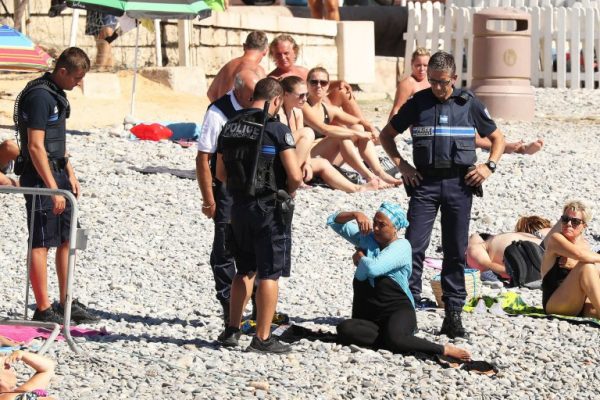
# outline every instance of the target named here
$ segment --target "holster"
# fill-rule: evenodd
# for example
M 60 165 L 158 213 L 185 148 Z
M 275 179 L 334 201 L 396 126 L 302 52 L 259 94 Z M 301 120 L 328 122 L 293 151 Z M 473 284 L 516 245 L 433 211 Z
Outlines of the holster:
M 291 226 L 295 207 L 295 203 L 292 197 L 284 190 L 279 189 L 276 195 L 276 216 L 281 224 L 287 227 Z
M 26 164 L 25 158 L 20 153 L 15 160 L 13 168 L 13 172 L 17 175 L 19 176 L 23 174 L 25 170 Z

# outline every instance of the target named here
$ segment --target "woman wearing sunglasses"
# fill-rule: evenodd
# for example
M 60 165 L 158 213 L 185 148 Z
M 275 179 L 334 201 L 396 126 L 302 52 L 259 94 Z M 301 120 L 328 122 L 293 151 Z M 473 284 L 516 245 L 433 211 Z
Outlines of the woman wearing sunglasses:
M 587 242 L 582 235 L 591 217 L 591 213 L 581 201 L 571 201 L 564 206 L 562 215 L 559 222 L 545 240 L 545 251 L 541 267 L 544 311 L 549 314 L 556 314 L 600 318 L 600 255 L 591 251 Z
M 288 126 L 292 132 L 296 143 L 296 152 L 303 174 L 304 183 L 312 180 L 314 176 L 319 176 L 330 188 L 341 190 L 347 193 L 361 192 L 368 190 L 375 190 L 379 189 L 380 181 L 375 179 L 363 185 L 354 184 L 344 177 L 339 171 L 334 168 L 328 160 L 321 158 L 311 158 L 310 153 L 315 139 L 315 135 L 312 129 L 304 126 L 302 108 L 306 101 L 308 93 L 306 84 L 303 79 L 297 76 L 289 76 L 280 81 L 284 91 L 283 105 L 279 113 L 280 121 Z
M 285 34 L 281 34 L 273 39 L 269 47 L 269 53 L 276 66 L 274 70 L 269 73 L 269 76 L 279 79 L 293 75 L 301 77 L 303 80 L 307 80 L 308 69 L 302 66 L 296 64 L 300 48 L 292 36 Z M 328 87 L 326 103 L 342 108 L 346 112 L 354 116 L 363 121 L 367 130 L 378 136 L 378 132 L 369 121 L 366 121 L 358 104 L 355 97 L 350 84 L 344 81 L 331 81 Z
M 373 143 L 374 137 L 371 132 L 367 132 L 359 119 L 345 112 L 339 107 L 324 103 L 329 85 L 329 74 L 323 67 L 317 67 L 310 70 L 308 74 L 308 98 L 302 109 L 305 121 L 315 132 L 315 143 L 311 152 L 312 157 L 319 156 L 328 160 L 333 164 L 340 165 L 345 162 L 357 172 L 368 182 L 378 178 L 387 186 L 398 185 L 402 182 L 386 173 L 380 163 Z M 364 164 L 368 164 L 369 168 Z

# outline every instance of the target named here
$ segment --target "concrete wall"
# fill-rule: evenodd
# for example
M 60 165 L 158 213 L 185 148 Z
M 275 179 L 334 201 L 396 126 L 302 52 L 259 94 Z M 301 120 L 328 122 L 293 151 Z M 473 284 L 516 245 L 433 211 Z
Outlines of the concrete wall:
M 250 31 L 259 29 L 266 32 L 270 40 L 280 33 L 289 33 L 294 37 L 301 47 L 298 64 L 310 67 L 320 65 L 326 68 L 334 79 L 338 77 L 338 48 L 336 42 L 338 27 L 336 22 L 293 17 L 290 11 L 285 7 L 272 6 L 268 7 L 249 6 L 232 7 L 225 12 L 213 14 L 211 18 L 192 22 L 190 36 L 190 66 L 202 66 L 209 81 L 224 63 L 234 57 L 242 54 L 242 43 Z M 72 16 L 71 9 L 65 10 L 61 16 L 53 18 L 47 17 L 48 5 L 32 1 L 26 30 L 27 34 L 53 55 L 57 55 L 69 44 Z M 118 38 L 113 44 L 113 53 L 117 67 L 132 68 L 134 59 L 135 30 Z M 140 26 L 138 66 L 142 67 L 149 66 L 156 66 L 155 41 L 155 34 Z M 177 21 L 165 21 L 166 39 L 163 44 L 166 48 L 166 54 L 171 66 L 179 64 L 178 37 Z M 95 39 L 85 35 L 85 12 L 81 11 L 78 23 L 77 45 L 85 50 L 93 61 L 96 53 Z M 269 71 L 274 68 L 272 61 L 266 57 L 263 61 L 264 68 Z M 372 82 L 374 71 L 365 71 L 366 81 Z M 372 48 L 372 38 L 367 35 L 364 39 L 368 44 L 367 48 Z M 351 83 L 361 83 L 353 79 Z

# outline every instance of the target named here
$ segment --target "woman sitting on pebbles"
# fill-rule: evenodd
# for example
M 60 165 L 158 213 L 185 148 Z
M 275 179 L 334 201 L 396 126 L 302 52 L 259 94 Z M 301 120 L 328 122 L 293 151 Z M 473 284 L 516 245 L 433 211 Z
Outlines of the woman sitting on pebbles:
M 401 184 L 402 181 L 395 178 L 385 172 L 380 163 L 373 143 L 374 137 L 371 132 L 366 131 L 360 120 L 352 115 L 348 114 L 338 107 L 330 105 L 326 105 L 323 101 L 326 96 L 329 83 L 329 74 L 323 67 L 317 67 L 310 70 L 308 74 L 308 98 L 302 109 L 305 123 L 315 131 L 315 143 L 311 151 L 311 157 L 320 156 L 335 165 L 341 165 L 344 161 L 357 172 L 368 182 L 374 179 L 378 178 L 389 186 Z
M 542 299 L 544 311 L 549 314 L 556 314 L 600 318 L 600 255 L 590 250 L 589 245 L 582 235 L 591 217 L 591 213 L 581 201 L 571 201 L 564 206 L 562 215 L 560 219 L 560 230 L 553 229 L 545 240 L 545 251 L 541 268 L 543 294 Z
M 269 46 L 269 52 L 270 56 L 276 65 L 275 69 L 269 73 L 269 76 L 278 79 L 282 79 L 288 76 L 297 76 L 301 78 L 305 81 L 307 80 L 308 69 L 295 63 L 299 54 L 300 48 L 292 36 L 285 34 L 281 34 L 273 39 Z M 346 112 L 364 121 L 367 130 L 371 131 L 378 136 L 378 132 L 369 121 L 366 121 L 357 102 L 351 87 L 346 81 L 332 81 L 329 86 L 327 95 L 325 101 L 330 104 L 340 107 Z
M 379 179 L 374 179 L 367 183 L 362 185 L 354 184 L 347 179 L 325 159 L 319 157 L 315 158 L 311 158 L 310 154 L 315 138 L 314 133 L 312 129 L 304 126 L 302 109 L 307 97 L 307 89 L 306 84 L 300 77 L 294 76 L 289 76 L 280 81 L 284 91 L 284 98 L 283 105 L 279 113 L 280 120 L 289 127 L 293 134 L 296 145 L 296 154 L 303 172 L 303 179 L 305 183 L 310 182 L 314 176 L 318 176 L 328 185 L 332 188 L 341 190 L 347 193 L 361 192 L 368 190 L 378 190 L 380 183 Z
M 51 359 L 37 354 L 27 352 L 18 350 L 5 357 L 1 357 L 0 361 L 3 367 L 0 373 L 0 400 L 32 400 L 53 399 L 47 396 L 46 390 L 54 374 L 54 363 Z M 36 370 L 35 374 L 24 384 L 17 386 L 17 377 L 12 365 L 21 362 Z
M 351 344 L 373 348 L 382 348 L 396 353 L 419 352 L 435 355 L 445 355 L 464 361 L 470 360 L 470 355 L 468 351 L 450 344 L 442 345 L 414 336 L 417 327 L 417 323 L 413 297 L 409 289 L 408 282 L 412 269 L 411 246 L 407 240 L 398 238 L 398 230 L 409 226 L 405 213 L 399 205 L 384 202 L 375 214 L 372 223 L 366 215 L 358 211 L 333 213 L 328 220 L 329 226 L 357 248 L 352 258 L 356 268 L 353 284 L 354 292 L 352 310 L 352 319 L 343 321 L 337 328 L 338 341 L 346 346 Z

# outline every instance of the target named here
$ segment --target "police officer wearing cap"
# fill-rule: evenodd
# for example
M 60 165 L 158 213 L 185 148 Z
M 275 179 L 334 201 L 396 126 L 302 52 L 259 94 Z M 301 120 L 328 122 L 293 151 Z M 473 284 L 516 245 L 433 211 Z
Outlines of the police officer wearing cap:
M 454 57 L 441 50 L 431 57 L 428 66 L 428 80 L 432 87 L 416 93 L 399 111 L 381 133 L 380 140 L 386 152 L 398 166 L 409 197 L 408 219 L 410 223 L 406 236 L 412 247 L 413 269 L 410 281 L 410 288 L 417 304 L 427 302 L 421 295 L 423 261 L 437 213 L 441 208 L 442 247 L 444 254 L 441 277 L 445 315 L 441 332 L 452 338 L 467 336 L 460 316 L 466 297 L 464 274 L 465 260 L 473 193 L 496 170 L 496 166 L 504 150 L 504 136 L 497 128 L 484 105 L 469 91 L 455 88 L 456 78 Z M 400 157 L 393 138 L 410 127 L 413 143 L 413 166 Z M 490 139 L 492 144 L 487 162 L 476 165 L 475 137 L 477 133 Z
M 228 249 L 235 255 L 236 271 L 231 290 L 230 315 L 229 325 L 217 340 L 225 346 L 238 346 L 242 313 L 251 295 L 255 278 L 259 280 L 256 297 L 257 305 L 256 334 L 247 350 L 260 352 L 283 353 L 291 350 L 288 346 L 271 337 L 270 329 L 277 302 L 279 277 L 290 254 L 288 235 L 291 218 L 292 197 L 302 181 L 302 174 L 295 155 L 295 144 L 290 129 L 275 118 L 282 104 L 283 90 L 279 82 L 271 77 L 258 81 L 253 94 L 253 102 L 250 108 L 239 113 L 225 125 L 219 136 L 218 146 L 217 177 L 222 182 L 226 182 L 227 188 L 233 199 L 231 214 L 231 234 L 228 240 Z

